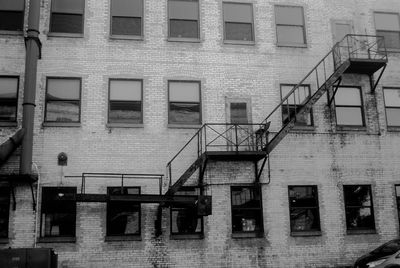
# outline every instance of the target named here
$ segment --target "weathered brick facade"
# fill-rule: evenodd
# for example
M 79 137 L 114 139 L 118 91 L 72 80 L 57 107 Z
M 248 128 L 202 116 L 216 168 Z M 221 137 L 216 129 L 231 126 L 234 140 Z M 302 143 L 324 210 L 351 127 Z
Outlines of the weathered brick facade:
M 108 0 L 85 0 L 84 35 L 80 38 L 49 36 L 50 0 L 41 0 L 40 38 L 42 42 L 42 58 L 38 63 L 33 156 L 33 171 L 39 175 L 40 186 L 81 186 L 80 175 L 85 172 L 140 173 L 164 174 L 166 164 L 195 133 L 195 128 L 172 128 L 168 126 L 168 80 L 201 81 L 201 110 L 203 123 L 226 123 L 227 98 L 250 100 L 252 122 L 259 123 L 280 101 L 280 83 L 297 84 L 333 46 L 331 20 L 352 20 L 355 34 L 375 34 L 373 11 L 400 12 L 400 0 L 247 0 L 233 1 L 253 4 L 255 45 L 223 44 L 222 0 L 200 0 L 200 42 L 168 42 L 167 0 L 144 0 L 144 27 L 143 40 L 110 39 L 110 4 Z M 141 241 L 106 241 L 106 203 L 77 203 L 76 243 L 39 243 L 40 212 L 33 211 L 30 188 L 25 185 L 16 186 L 16 211 L 10 207 L 9 238 L 0 248 L 37 247 L 52 247 L 58 255 L 58 268 L 91 267 L 340 267 L 352 265 L 359 256 L 388 240 L 398 236 L 399 226 L 395 190 L 395 185 L 400 183 L 400 132 L 387 127 L 382 87 L 400 87 L 400 61 L 398 53 L 389 53 L 388 66 L 375 92 L 371 93 L 368 76 L 362 75 L 345 75 L 343 85 L 361 86 L 366 126 L 362 128 L 340 129 L 336 127 L 333 108 L 327 107 L 327 99 L 324 95 L 313 108 L 314 127 L 306 130 L 292 130 L 270 155 L 270 176 L 266 167 L 261 177 L 264 234 L 262 238 L 232 238 L 230 186 L 253 183 L 254 179 L 254 165 L 247 162 L 209 162 L 205 175 L 206 194 L 213 196 L 212 215 L 204 218 L 204 239 L 175 240 L 170 237 L 169 209 L 162 209 L 162 236 L 155 238 L 156 204 L 143 204 L 141 210 Z M 45 107 L 46 77 L 78 77 L 82 79 L 80 125 L 75 127 L 43 126 Z M 143 80 L 143 125 L 135 128 L 107 127 L 108 95 L 108 78 L 131 78 Z M 288 185 L 316 185 L 318 189 L 321 234 L 317 236 L 291 236 L 288 197 Z M 371 185 L 376 232 L 371 234 L 347 234 L 344 208 L 343 185 Z M 20 77 L 19 86 L 18 127 L 1 127 L 0 136 L 3 141 L 21 127 L 25 49 L 23 35 L 0 34 L 0 75 L 16 75 Z M 277 47 L 276 42 L 274 8 L 276 4 L 302 6 L 304 10 L 307 48 Z M 107 186 L 116 186 L 118 182 L 101 178 L 94 178 L 87 182 L 87 192 L 105 194 Z M 158 194 L 158 183 L 138 179 L 129 181 L 129 185 L 141 187 L 142 193 Z M 17 150 L 6 165 L 1 168 L 2 173 L 18 172 L 20 150 Z M 61 152 L 68 154 L 68 166 L 57 166 L 57 155 Z M 183 172 L 197 156 L 193 154 L 181 162 Z M 316 81 L 308 81 L 313 93 L 317 90 Z M 163 191 L 167 191 L 168 181 L 164 179 Z M 280 126 L 272 124 L 271 131 L 277 131 Z M 41 205 L 40 195 L 37 206 Z

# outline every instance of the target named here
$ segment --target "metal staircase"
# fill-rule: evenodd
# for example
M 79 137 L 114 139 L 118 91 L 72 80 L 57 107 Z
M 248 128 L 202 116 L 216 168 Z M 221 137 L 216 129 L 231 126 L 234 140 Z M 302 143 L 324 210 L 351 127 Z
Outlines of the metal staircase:
M 347 35 L 330 50 L 302 80 L 292 89 L 260 124 L 204 124 L 175 156 L 167 163 L 167 175 L 169 179 L 169 188 L 165 195 L 174 195 L 192 176 L 198 170 L 198 182 L 201 187 L 205 170 L 208 160 L 225 161 L 251 161 L 255 163 L 257 183 L 267 158 L 272 151 L 295 125 L 299 118 L 310 111 L 313 105 L 327 92 L 328 96 L 328 105 L 330 105 L 342 80 L 342 75 L 346 73 L 364 74 L 370 77 L 372 91 L 374 91 L 386 67 L 387 61 L 387 55 L 384 43 L 383 37 L 363 35 Z M 317 90 L 310 96 L 299 99 L 301 86 L 306 84 L 316 84 Z M 379 70 L 382 70 L 374 84 L 373 74 Z M 273 132 L 269 138 L 269 125 L 279 130 Z M 258 163 L 261 159 L 265 160 L 258 171 Z M 173 181 L 173 175 L 182 174 L 177 180 Z M 190 167 L 185 170 L 180 169 L 185 165 Z M 282 119 L 283 111 L 286 111 L 285 115 Z

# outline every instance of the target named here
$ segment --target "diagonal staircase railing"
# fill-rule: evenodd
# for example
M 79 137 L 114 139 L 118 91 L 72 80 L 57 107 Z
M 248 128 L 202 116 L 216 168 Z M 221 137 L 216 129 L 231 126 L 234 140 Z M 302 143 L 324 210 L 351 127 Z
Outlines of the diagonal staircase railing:
M 311 108 L 321 97 L 327 91 L 340 81 L 341 77 L 351 65 L 352 61 L 363 61 L 387 62 L 387 55 L 383 37 L 366 35 L 346 35 L 340 42 L 336 43 L 332 49 L 324 56 L 308 74 L 283 97 L 281 101 L 260 124 L 204 124 L 167 164 L 167 176 L 169 180 L 169 189 L 165 194 L 172 195 L 204 164 L 206 152 L 214 151 L 221 152 L 237 152 L 244 151 L 263 152 L 267 155 L 272 151 L 301 118 L 309 112 Z M 317 89 L 312 95 L 305 95 L 304 90 L 304 85 L 315 84 Z M 269 124 L 274 128 L 279 130 L 273 132 L 272 137 L 267 137 Z M 176 181 L 171 180 L 176 174 L 182 174 Z

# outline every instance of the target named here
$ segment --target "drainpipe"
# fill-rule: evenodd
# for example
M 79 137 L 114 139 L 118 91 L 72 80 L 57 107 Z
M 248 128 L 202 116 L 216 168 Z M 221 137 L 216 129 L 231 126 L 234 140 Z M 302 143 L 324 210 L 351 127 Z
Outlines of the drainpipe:
M 21 143 L 24 135 L 24 129 L 20 129 L 12 136 L 6 141 L 0 145 L 0 166 L 7 162 L 8 159 L 15 150 Z
M 29 8 L 28 23 L 27 36 L 25 37 L 26 55 L 25 70 L 24 93 L 23 110 L 22 127 L 25 131 L 22 143 L 22 148 L 20 162 L 20 175 L 26 174 L 30 175 L 32 172 L 31 168 L 32 164 L 33 138 L 34 116 L 36 90 L 37 62 L 40 57 L 41 45 L 39 37 L 40 0 L 29 0 Z

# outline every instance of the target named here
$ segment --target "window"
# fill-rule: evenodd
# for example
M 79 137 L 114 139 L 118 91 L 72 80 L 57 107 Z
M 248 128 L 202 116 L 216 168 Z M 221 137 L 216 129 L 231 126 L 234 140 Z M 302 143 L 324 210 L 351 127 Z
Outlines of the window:
M 306 42 L 306 36 L 303 9 L 302 7 L 290 6 L 275 6 L 275 20 L 276 24 L 277 44 L 285 46 L 285 45 L 292 46 L 305 46 Z
M 74 201 L 72 197 L 76 194 L 76 187 L 42 187 L 42 194 L 41 217 L 41 232 L 40 230 L 41 237 L 75 237 L 76 215 L 76 201 Z
M 118 35 L 129 36 L 142 36 L 143 22 L 143 0 L 111 0 L 111 35 L 118 36 Z
M 310 98 L 310 86 L 306 85 L 300 85 L 295 91 L 284 103 L 282 107 L 282 116 L 283 124 L 285 124 L 292 118 L 296 115 L 303 106 L 302 104 L 308 99 Z M 310 112 L 302 114 L 297 116 L 295 123 L 296 126 L 312 126 L 313 124 L 312 109 Z M 281 84 L 281 98 L 283 99 L 296 85 Z
M 52 0 L 51 12 L 50 25 L 50 32 L 58 33 L 62 33 L 83 34 L 83 30 L 84 8 L 85 3 L 84 0 Z
M 364 119 L 363 108 L 361 94 L 361 89 L 357 87 L 339 87 L 334 98 L 335 102 L 336 120 L 337 125 L 348 126 L 365 126 Z
M 169 81 L 169 124 L 201 124 L 200 91 L 200 82 L 180 81 Z
M 190 236 L 197 235 L 197 237 L 202 237 L 203 233 L 203 216 L 197 216 L 196 209 L 194 206 L 180 206 L 174 205 L 176 206 L 171 206 L 170 214 L 171 224 L 171 235 L 188 235 Z M 192 195 L 196 196 L 200 195 L 200 189 L 195 187 L 183 186 L 175 195 Z
M 248 124 L 249 122 L 247 108 L 247 103 L 245 102 L 231 102 L 230 105 L 230 122 L 234 124 Z
M 263 224 L 261 202 L 261 195 L 259 187 L 249 186 L 232 186 L 231 189 L 232 215 L 232 233 L 252 233 L 257 235 L 261 235 L 263 231 Z
M 107 204 L 107 236 L 126 236 L 131 235 L 140 236 L 141 207 L 139 203 L 135 202 L 123 201 L 109 201 Z M 121 187 L 108 187 L 108 195 L 136 195 L 140 194 L 140 187 L 123 187 L 121 190 Z
M 46 122 L 80 122 L 80 102 L 81 80 L 80 78 L 47 78 L 46 106 L 45 119 Z
M 392 49 L 400 49 L 400 22 L 398 13 L 392 13 L 374 12 L 375 20 L 376 34 L 379 36 L 384 36 L 385 46 L 388 50 Z M 382 49 L 382 44 L 378 44 Z
M 224 2 L 223 5 L 224 27 L 224 40 L 237 41 L 254 41 L 253 16 L 253 10 L 251 4 L 237 3 L 232 3 Z
M 400 226 L 400 185 L 396 185 L 395 188 L 396 195 L 397 211 L 398 218 L 399 224 Z
M 0 121 L 12 122 L 16 122 L 17 115 L 18 97 L 19 78 L 10 76 L 0 76 Z
M 168 3 L 169 29 L 169 37 L 174 38 L 186 38 L 199 39 L 199 5 L 198 0 L 169 0 Z
M 375 226 L 373 209 L 371 189 L 371 185 L 343 185 L 344 192 L 344 196 L 346 219 L 346 225 L 348 231 L 357 230 L 375 230 Z
M 384 88 L 384 94 L 385 106 L 386 114 L 387 126 L 399 126 L 400 128 L 400 88 Z
M 9 215 L 10 197 L 10 191 L 8 187 L 0 187 L 0 239 L 3 238 L 7 238 L 8 236 Z
M 289 197 L 290 217 L 290 221 L 291 233 L 298 233 L 314 231 L 320 231 L 320 221 L 319 210 L 318 197 L 317 186 L 289 186 Z
M 108 123 L 117 123 L 138 124 L 142 123 L 142 80 L 132 80 L 110 79 L 109 84 L 109 104 Z
M 23 31 L 24 17 L 24 5 L 25 1 L 23 0 L 0 0 L 0 30 L 11 31 Z

